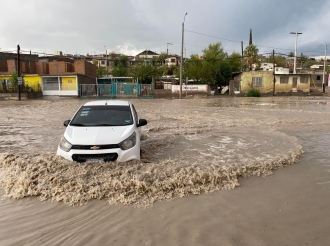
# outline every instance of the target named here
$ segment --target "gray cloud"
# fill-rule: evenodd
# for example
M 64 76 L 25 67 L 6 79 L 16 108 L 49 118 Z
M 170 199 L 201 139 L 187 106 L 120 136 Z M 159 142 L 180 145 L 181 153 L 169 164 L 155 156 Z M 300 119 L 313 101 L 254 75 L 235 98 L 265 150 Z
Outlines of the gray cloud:
M 220 41 L 227 52 L 240 51 L 240 41 L 248 42 L 250 27 L 253 31 L 253 43 L 258 45 L 260 52 L 265 53 L 271 52 L 274 47 L 277 52 L 288 53 L 294 50 L 295 36 L 288 33 L 296 30 L 304 33 L 299 36 L 298 52 L 303 52 L 308 55 L 322 55 L 324 48 L 320 41 L 330 44 L 327 15 L 330 10 L 330 1 L 314 0 L 301 0 L 297 1 L 277 0 L 270 1 L 260 0 L 247 1 L 243 0 L 191 0 L 187 1 L 171 0 L 164 1 L 150 0 L 123 0 L 119 1 L 99 0 L 92 1 L 88 0 L 14 0 L 8 1 L 0 0 L 2 12 L 0 24 L 0 47 L 2 51 L 15 49 L 17 43 L 24 50 L 52 53 L 57 50 L 73 54 L 100 53 L 105 51 L 104 45 L 108 51 L 122 52 L 133 55 L 147 48 L 157 52 L 166 51 L 167 43 L 173 43 L 169 47 L 169 52 L 179 54 L 181 49 L 181 26 L 185 12 L 189 12 L 185 20 L 185 29 L 239 42 L 233 42 L 201 35 L 190 32 L 185 32 L 186 54 L 201 53 L 203 48 L 209 44 Z M 13 14 L 18 10 L 19 14 Z

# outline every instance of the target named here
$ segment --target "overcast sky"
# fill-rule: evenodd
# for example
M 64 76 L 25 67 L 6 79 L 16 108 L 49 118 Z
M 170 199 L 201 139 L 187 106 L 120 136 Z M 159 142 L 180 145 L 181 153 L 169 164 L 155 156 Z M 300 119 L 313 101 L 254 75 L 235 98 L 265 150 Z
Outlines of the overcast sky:
M 271 53 L 274 48 L 277 53 L 287 54 L 294 51 L 295 41 L 295 36 L 288 33 L 297 31 L 304 33 L 298 37 L 298 56 L 302 52 L 308 56 L 315 56 L 324 55 L 324 46 L 320 42 L 330 44 L 330 30 L 329 26 L 330 0 L 165 0 L 19 0 L 0 0 L 1 11 L 0 30 L 0 51 L 12 51 L 19 44 L 22 50 L 32 50 L 32 52 L 45 52 L 52 55 L 55 51 L 62 51 L 69 54 L 105 53 L 105 45 L 109 53 L 112 51 L 129 55 L 134 55 L 146 49 L 159 53 L 166 51 L 168 45 L 170 54 L 181 54 L 181 29 L 185 13 L 188 13 L 185 19 L 185 53 L 187 57 L 194 53 L 201 54 L 203 49 L 212 43 L 221 42 L 226 52 L 230 54 L 234 51 L 240 52 L 241 48 L 240 42 L 244 41 L 244 47 L 248 42 L 251 27 L 253 35 L 253 43 L 258 46 L 260 53 Z

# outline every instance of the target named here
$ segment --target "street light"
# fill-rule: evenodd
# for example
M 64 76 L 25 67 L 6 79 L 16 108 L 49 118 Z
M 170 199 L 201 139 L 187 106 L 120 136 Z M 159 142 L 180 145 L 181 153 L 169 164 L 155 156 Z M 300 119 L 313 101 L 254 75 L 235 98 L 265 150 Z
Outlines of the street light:
M 167 43 L 167 57 L 168 55 L 168 45 L 174 45 L 171 43 Z
M 295 50 L 294 65 L 294 74 L 296 74 L 296 63 L 297 53 L 296 55 L 297 51 L 297 43 L 298 35 L 301 34 L 303 33 L 301 33 L 297 31 L 298 32 L 290 32 L 290 34 L 295 34 L 296 36 L 295 46 Z
M 182 24 L 182 38 L 181 51 L 181 55 L 180 70 L 180 90 L 179 99 L 182 99 L 182 78 L 183 62 L 183 52 L 184 36 L 184 26 L 185 18 L 188 13 L 185 13 L 184 20 Z
M 322 89 L 323 93 L 325 93 L 325 73 L 327 54 L 327 45 L 322 42 L 319 43 L 322 43 L 325 47 L 325 54 L 324 63 L 323 74 Z
M 104 46 L 106 53 L 106 75 L 108 75 L 108 67 L 107 54 L 107 50 L 106 46 Z

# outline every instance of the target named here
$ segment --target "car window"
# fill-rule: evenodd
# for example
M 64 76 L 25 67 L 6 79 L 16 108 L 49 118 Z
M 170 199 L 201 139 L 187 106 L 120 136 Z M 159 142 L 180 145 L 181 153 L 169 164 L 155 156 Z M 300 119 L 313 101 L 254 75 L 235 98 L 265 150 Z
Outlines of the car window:
M 130 108 L 129 106 L 119 106 L 106 105 L 102 106 L 85 106 L 81 107 L 74 117 L 70 124 L 70 125 L 75 126 L 122 126 L 129 125 L 133 124 L 133 120 Z

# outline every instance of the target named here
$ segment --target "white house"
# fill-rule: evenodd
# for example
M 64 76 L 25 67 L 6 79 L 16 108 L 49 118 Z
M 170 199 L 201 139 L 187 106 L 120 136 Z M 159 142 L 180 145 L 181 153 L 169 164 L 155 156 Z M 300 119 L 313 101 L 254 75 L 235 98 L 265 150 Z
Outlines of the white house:
M 165 63 L 168 67 L 173 66 L 177 66 L 178 64 L 178 58 L 176 57 L 170 57 L 166 59 L 165 58 Z
M 154 52 L 149 50 L 144 50 L 146 51 L 143 51 L 135 56 L 137 57 L 135 58 L 141 58 L 150 59 L 155 58 L 159 56 L 160 55 Z

